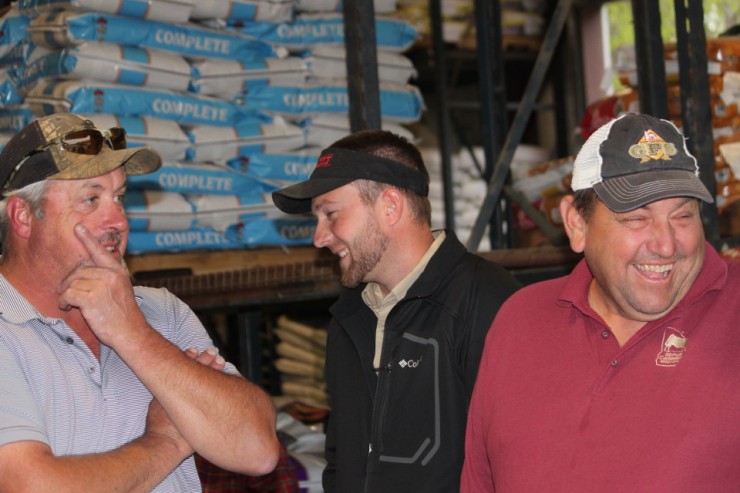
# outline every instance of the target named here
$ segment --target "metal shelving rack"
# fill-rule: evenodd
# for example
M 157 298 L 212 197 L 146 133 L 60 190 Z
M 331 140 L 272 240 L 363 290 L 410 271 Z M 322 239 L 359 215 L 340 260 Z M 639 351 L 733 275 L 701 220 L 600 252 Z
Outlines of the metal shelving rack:
M 569 80 L 575 81 L 577 91 L 583 94 L 583 79 L 580 60 L 581 46 L 574 14 L 579 7 L 593 2 L 570 0 L 558 0 L 550 16 L 548 27 L 514 119 L 509 125 L 506 121 L 506 100 L 501 79 L 503 63 L 499 3 L 486 0 L 476 0 L 476 21 L 484 133 L 492 137 L 484 142 L 488 189 L 467 244 L 469 250 L 476 251 L 486 227 L 496 223 L 498 203 L 507 192 L 506 183 L 515 149 L 520 144 L 525 127 L 535 108 L 536 100 L 551 64 L 559 49 L 567 51 L 577 62 L 570 65 L 573 72 Z M 716 190 L 712 136 L 706 129 L 711 127 L 705 36 L 703 26 L 703 8 L 701 0 L 683 0 L 675 2 L 683 122 L 690 149 L 701 163 L 701 176 L 710 190 Z M 640 105 L 643 112 L 666 118 L 668 113 L 658 0 L 632 0 L 640 88 Z M 441 122 L 439 127 L 443 166 L 450 167 L 450 124 L 446 121 L 449 104 L 445 83 L 444 47 L 435 33 L 435 58 L 438 69 L 438 94 Z M 706 207 L 702 213 L 707 239 L 718 248 L 720 243 L 717 208 Z M 433 32 L 440 33 L 439 0 L 429 0 Z M 528 211 L 538 223 L 544 224 L 535 211 Z M 555 98 L 574 97 L 561 90 Z M 505 139 L 501 140 L 502 129 L 508 129 Z M 583 103 L 575 100 L 575 106 L 583 109 Z M 492 241 L 492 246 L 504 244 L 500 241 Z M 526 209 L 528 204 L 520 203 Z

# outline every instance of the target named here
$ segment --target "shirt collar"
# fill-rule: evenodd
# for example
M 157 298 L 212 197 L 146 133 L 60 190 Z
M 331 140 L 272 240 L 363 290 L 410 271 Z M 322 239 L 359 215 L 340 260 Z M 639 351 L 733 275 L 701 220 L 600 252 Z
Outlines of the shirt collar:
M 31 320 L 44 318 L 32 304 L 26 300 L 6 278 L 0 274 L 0 312 L 0 318 L 16 325 L 21 325 Z
M 728 269 L 727 265 L 710 243 L 705 242 L 705 250 L 702 269 L 689 290 L 672 311 L 692 304 L 708 291 L 719 290 L 726 284 Z M 575 267 L 564 285 L 559 297 L 558 302 L 562 304 L 571 304 L 585 314 L 592 314 L 596 312 L 589 306 L 588 297 L 589 287 L 593 276 L 584 258 Z
M 380 287 L 376 282 L 369 282 L 363 290 L 362 295 L 363 299 L 367 306 L 374 310 L 376 310 L 389 303 L 394 304 L 403 298 L 411 287 L 421 275 L 426 268 L 430 260 L 439 248 L 446 236 L 444 230 L 433 231 L 434 240 L 413 270 L 396 285 L 387 296 L 383 297 Z
M 21 325 L 35 319 L 44 320 L 49 320 L 41 314 L 4 276 L 0 273 L 0 318 L 16 325 Z M 136 293 L 134 294 L 137 305 L 141 304 L 142 299 L 140 295 Z

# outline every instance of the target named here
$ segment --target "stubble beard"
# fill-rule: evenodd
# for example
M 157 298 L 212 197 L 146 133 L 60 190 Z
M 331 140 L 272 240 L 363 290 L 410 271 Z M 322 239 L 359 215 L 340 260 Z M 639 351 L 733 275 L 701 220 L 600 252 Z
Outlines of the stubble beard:
M 352 288 L 357 287 L 376 266 L 380 261 L 388 247 L 390 240 L 387 235 L 383 234 L 375 221 L 368 221 L 367 228 L 367 232 L 363 241 L 354 245 L 350 250 L 350 261 L 348 265 L 341 273 L 341 284 L 348 288 Z

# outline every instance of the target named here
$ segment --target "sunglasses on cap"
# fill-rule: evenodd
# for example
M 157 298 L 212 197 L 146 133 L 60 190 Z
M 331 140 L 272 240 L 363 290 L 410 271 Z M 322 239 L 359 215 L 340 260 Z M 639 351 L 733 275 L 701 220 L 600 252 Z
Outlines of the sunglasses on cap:
M 18 172 L 27 161 L 36 154 L 49 150 L 59 151 L 91 156 L 99 154 L 105 145 L 112 150 L 126 149 L 126 133 L 123 128 L 115 127 L 108 129 L 102 129 L 87 127 L 72 130 L 50 141 L 43 144 L 26 154 L 16 165 L 3 185 L 3 190 L 9 187 Z
M 126 133 L 123 128 L 115 127 L 108 129 L 86 128 L 71 131 L 64 134 L 32 151 L 29 155 L 59 145 L 61 150 L 78 154 L 91 155 L 97 155 L 102 149 L 103 145 L 106 145 L 113 150 L 118 150 L 126 148 Z

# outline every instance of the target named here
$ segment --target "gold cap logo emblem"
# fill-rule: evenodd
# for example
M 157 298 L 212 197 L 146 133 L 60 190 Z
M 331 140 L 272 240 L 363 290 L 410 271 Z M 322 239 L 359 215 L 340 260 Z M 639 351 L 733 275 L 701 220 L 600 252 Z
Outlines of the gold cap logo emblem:
M 671 143 L 667 143 L 656 133 L 649 129 L 644 132 L 643 136 L 637 144 L 632 145 L 629 149 L 629 156 L 640 159 L 642 163 L 652 160 L 670 160 L 670 157 L 677 154 L 677 150 L 675 145 Z

